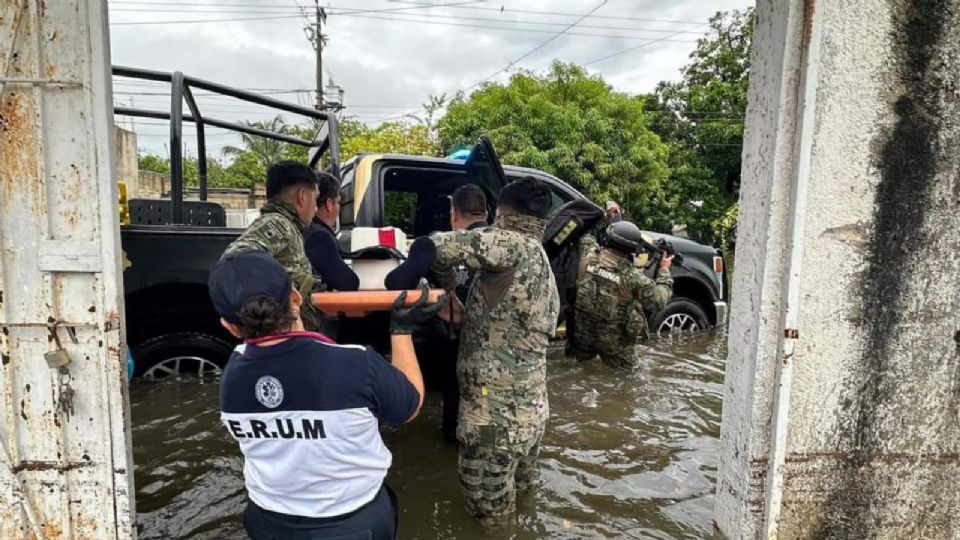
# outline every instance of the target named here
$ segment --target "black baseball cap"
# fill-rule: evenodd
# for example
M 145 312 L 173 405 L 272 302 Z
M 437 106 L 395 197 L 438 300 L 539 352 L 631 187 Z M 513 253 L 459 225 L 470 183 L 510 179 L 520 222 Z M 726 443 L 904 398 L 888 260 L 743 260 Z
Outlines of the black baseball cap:
M 258 251 L 248 251 L 228 254 L 212 269 L 208 281 L 209 293 L 216 312 L 223 318 L 236 325 L 241 323 L 237 314 L 241 307 L 253 298 L 266 297 L 281 303 L 286 301 L 289 296 L 292 284 L 291 279 L 283 267 L 269 253 Z

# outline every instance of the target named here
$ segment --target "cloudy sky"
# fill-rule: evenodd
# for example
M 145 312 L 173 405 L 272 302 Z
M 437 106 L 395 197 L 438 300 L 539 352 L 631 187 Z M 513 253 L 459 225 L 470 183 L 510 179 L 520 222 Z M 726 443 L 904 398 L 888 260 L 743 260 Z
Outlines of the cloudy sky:
M 372 125 L 417 111 L 427 97 L 475 87 L 481 80 L 505 81 L 513 69 L 544 69 L 554 59 L 581 64 L 600 74 L 619 91 L 631 93 L 650 91 L 659 80 L 675 80 L 710 17 L 715 11 L 745 8 L 749 0 L 410 0 L 320 0 L 329 15 L 323 29 L 328 38 L 323 55 L 325 82 L 331 78 L 344 90 L 345 112 Z M 113 64 L 169 71 L 176 71 L 237 87 L 256 89 L 282 100 L 312 104 L 315 81 L 315 56 L 304 30 L 315 10 L 313 0 L 109 0 Z M 115 104 L 169 110 L 169 93 L 166 85 L 116 78 L 114 84 Z M 199 97 L 201 109 L 209 116 L 229 120 L 270 118 L 275 112 L 231 99 Z M 163 121 L 135 119 L 140 149 L 164 155 L 168 130 Z M 237 143 L 235 135 L 217 129 L 208 131 L 208 153 L 217 155 L 224 145 Z M 116 117 L 118 124 L 131 128 L 130 118 Z M 195 145 L 190 142 L 186 152 L 195 155 Z M 292 123 L 304 119 L 287 116 Z

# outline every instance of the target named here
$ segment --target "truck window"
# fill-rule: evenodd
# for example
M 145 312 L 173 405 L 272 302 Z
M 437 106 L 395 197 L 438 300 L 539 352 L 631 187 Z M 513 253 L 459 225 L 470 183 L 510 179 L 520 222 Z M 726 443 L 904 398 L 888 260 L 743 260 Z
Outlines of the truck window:
M 339 219 L 341 227 L 354 225 L 354 207 L 355 203 L 354 199 L 353 186 L 355 174 L 355 167 L 350 167 L 343 175 L 341 179 L 340 199 L 341 199 L 340 215 Z
M 567 202 L 569 202 L 569 199 L 563 197 L 561 193 L 559 193 L 557 189 L 551 186 L 551 199 L 552 197 L 550 213 L 551 214 L 561 206 Z
M 384 224 L 387 226 L 393 226 L 402 230 L 408 235 L 413 235 L 415 232 L 416 214 L 418 206 L 418 194 L 415 192 L 397 191 L 384 191 Z
M 464 171 L 445 168 L 415 167 L 404 165 L 387 167 L 383 174 L 383 208 L 382 225 L 400 227 L 408 236 L 418 237 L 435 232 L 450 230 L 450 204 L 449 197 L 457 187 L 470 181 Z

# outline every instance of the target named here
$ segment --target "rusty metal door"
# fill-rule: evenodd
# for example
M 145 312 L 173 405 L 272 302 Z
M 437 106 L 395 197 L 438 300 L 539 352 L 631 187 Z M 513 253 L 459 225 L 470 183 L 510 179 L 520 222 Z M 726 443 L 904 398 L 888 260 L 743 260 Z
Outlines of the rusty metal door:
M 113 176 L 112 102 L 106 1 L 91 0 L 0 0 L 0 356 L 0 538 L 134 538 L 130 436 L 123 347 L 117 191 Z

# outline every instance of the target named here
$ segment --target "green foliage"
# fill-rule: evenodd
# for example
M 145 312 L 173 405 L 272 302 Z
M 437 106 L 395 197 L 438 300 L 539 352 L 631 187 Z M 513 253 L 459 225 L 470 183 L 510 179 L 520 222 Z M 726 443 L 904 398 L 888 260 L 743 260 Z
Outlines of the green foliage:
M 700 39 L 688 65 L 683 68 L 681 81 L 659 83 L 654 95 L 646 97 L 647 108 L 656 120 L 650 125 L 670 147 L 670 190 L 677 199 L 691 197 L 704 202 L 699 209 L 678 208 L 675 215 L 686 223 L 692 235 L 711 242 L 732 241 L 731 229 L 736 222 L 723 217 L 735 216 L 740 182 L 741 157 L 750 65 L 749 53 L 753 34 L 754 12 L 752 8 L 741 11 L 718 13 L 711 18 L 708 34 Z
M 222 153 L 231 159 L 228 165 L 208 155 L 208 182 L 211 187 L 251 188 L 255 184 L 265 180 L 267 170 L 271 164 L 281 160 L 308 161 L 308 151 L 306 147 L 243 134 L 243 147 L 227 146 Z M 439 156 L 437 144 L 431 138 L 429 124 L 398 122 L 385 123 L 375 127 L 369 127 L 356 120 L 348 118 L 339 124 L 341 161 L 362 152 L 390 153 Z M 247 125 L 285 134 L 313 141 L 317 130 L 313 126 L 287 125 L 280 116 L 268 122 L 248 122 Z M 140 169 L 170 174 L 170 160 L 152 154 L 138 156 Z M 185 158 L 183 171 L 185 184 L 194 187 L 198 185 L 197 158 Z M 432 116 L 428 116 L 426 121 L 433 122 Z
M 384 223 L 391 226 L 397 227 L 409 233 L 415 230 L 415 212 L 417 204 L 417 193 L 410 192 L 388 191 L 384 193 Z
M 373 127 L 348 117 L 338 124 L 341 161 L 360 153 L 389 153 L 436 156 L 473 144 L 481 134 L 490 137 L 503 163 L 541 169 L 563 179 L 597 203 L 616 199 L 630 218 L 643 228 L 669 231 L 672 224 L 684 224 L 693 238 L 730 247 L 736 226 L 741 157 L 754 15 L 752 9 L 716 14 L 677 82 L 661 82 L 652 95 L 632 96 L 616 92 L 598 76 L 590 76 L 582 67 L 556 62 L 544 73 L 519 72 L 506 84 L 486 84 L 470 95 L 458 94 L 448 103 L 445 96 L 431 96 L 424 106 L 424 115 Z M 268 165 L 282 159 L 307 160 L 307 148 L 243 134 L 243 146 L 223 149 L 229 163 L 210 158 L 208 175 L 211 186 L 248 187 L 264 180 Z M 315 126 L 287 125 L 280 116 L 266 122 L 254 122 L 249 125 L 310 140 L 316 135 Z M 402 198 L 388 203 L 388 222 L 407 220 L 412 200 Z M 156 155 L 140 156 L 140 169 L 169 173 L 169 163 Z M 196 185 L 196 159 L 186 159 L 183 174 L 188 185 Z M 446 114 L 437 117 L 446 104 Z
M 341 159 L 346 159 L 360 153 L 391 153 L 412 155 L 435 156 L 439 155 L 439 149 L 431 140 L 428 126 L 420 123 L 391 122 L 383 123 L 376 127 L 369 127 L 354 119 L 347 119 L 340 125 L 345 127 L 340 141 Z
M 144 171 L 150 171 L 159 173 L 170 174 L 170 164 L 168 159 L 152 154 L 146 154 L 144 155 L 138 155 L 138 169 Z
M 259 166 L 266 170 L 272 164 L 281 160 L 286 143 L 277 140 L 241 133 L 240 136 L 244 147 L 225 146 L 222 150 L 223 155 L 234 158 L 243 154 L 252 154 Z M 277 133 L 286 133 L 288 128 L 280 115 L 268 121 L 240 122 L 246 126 Z
M 670 216 L 661 203 L 664 197 L 663 182 L 668 176 L 668 149 L 649 128 L 642 101 L 614 91 L 600 77 L 588 75 L 582 67 L 555 62 L 544 75 L 527 72 L 515 74 L 506 85 L 488 84 L 469 96 L 456 95 L 438 126 L 441 145 L 449 151 L 460 145 L 471 144 L 481 135 L 489 136 L 504 163 L 541 169 L 566 181 L 593 200 L 602 203 L 608 199 L 617 200 L 635 222 L 645 228 L 669 228 Z
M 208 186 L 213 187 L 247 188 L 252 187 L 253 182 L 245 176 L 238 175 L 235 167 L 237 160 L 229 167 L 225 167 L 217 158 L 207 157 L 207 170 Z M 138 156 L 139 170 L 170 174 L 171 170 L 169 159 L 151 154 Z M 183 160 L 183 175 L 185 187 L 199 187 L 199 171 L 197 158 L 188 157 Z M 256 181 L 262 181 L 263 176 L 256 177 Z
M 266 182 L 266 169 L 254 152 L 244 152 L 235 156 L 233 160 L 227 168 L 228 174 L 234 178 L 238 187 L 242 187 L 251 188 L 254 184 Z

